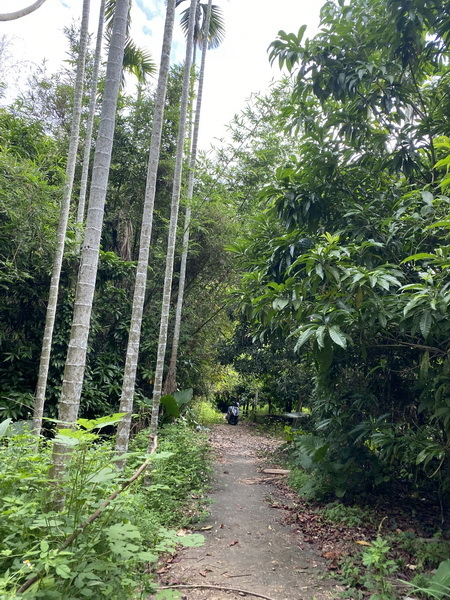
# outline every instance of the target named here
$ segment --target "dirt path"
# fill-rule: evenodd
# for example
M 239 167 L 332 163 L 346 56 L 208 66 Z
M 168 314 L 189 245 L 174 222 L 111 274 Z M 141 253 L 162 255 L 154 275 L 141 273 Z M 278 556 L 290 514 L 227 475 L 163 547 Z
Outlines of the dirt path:
M 259 471 L 268 464 L 258 457 L 262 452 L 275 449 L 279 442 L 272 439 L 254 434 L 250 426 L 240 424 L 236 427 L 222 425 L 214 427 L 211 433 L 211 442 L 217 456 L 213 489 L 210 495 L 212 502 L 208 519 L 202 523 L 206 540 L 204 547 L 183 549 L 161 576 L 161 585 L 180 584 L 225 586 L 236 589 L 252 591 L 274 600 L 327 600 L 335 597 L 338 587 L 327 579 L 324 561 L 312 548 L 303 546 L 301 535 L 283 524 L 284 510 L 277 508 L 278 504 L 285 505 L 285 499 L 279 497 L 280 492 L 267 480 L 268 476 Z M 212 589 L 185 589 L 180 591 L 182 599 L 195 600 L 227 600 L 241 598 L 243 594 Z

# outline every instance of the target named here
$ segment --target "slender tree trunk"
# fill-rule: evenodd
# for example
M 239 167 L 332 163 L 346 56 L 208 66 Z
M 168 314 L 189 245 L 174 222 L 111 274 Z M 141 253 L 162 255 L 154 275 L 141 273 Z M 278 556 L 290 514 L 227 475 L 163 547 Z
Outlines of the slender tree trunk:
M 193 42 L 193 36 L 196 13 L 196 4 L 198 0 L 191 0 L 189 24 L 183 81 L 178 138 L 171 207 L 165 275 L 158 347 L 152 403 L 152 410 L 150 432 L 151 441 L 156 435 L 162 387 L 165 354 L 167 342 L 167 337 L 175 250 L 177 228 L 181 187 L 182 167 L 183 160 L 190 80 L 190 70 L 192 58 Z
M 53 334 L 58 298 L 60 277 L 62 266 L 71 199 L 74 179 L 79 138 L 83 93 L 86 50 L 87 46 L 90 0 L 84 0 L 80 36 L 80 43 L 77 67 L 73 111 L 66 174 L 66 179 L 64 187 L 57 233 L 57 245 L 53 264 L 42 347 L 35 398 L 33 420 L 33 432 L 38 436 L 41 429 L 51 352 Z
M 122 454 L 127 451 L 130 431 L 140 340 L 148 270 L 150 241 L 151 241 L 157 173 L 160 153 L 161 139 L 167 86 L 175 11 L 175 0 L 168 0 L 160 66 L 152 128 L 146 187 L 143 211 L 138 262 L 136 276 L 130 329 L 119 412 L 126 414 L 123 420 L 119 423 L 116 438 L 116 452 Z
M 18 19 L 23 17 L 33 12 L 39 8 L 46 0 L 38 0 L 29 6 L 20 10 L 10 13 L 0 13 L 0 21 L 8 21 Z
M 182 253 L 175 320 L 171 356 L 169 367 L 164 389 L 164 393 L 173 393 L 177 389 L 176 372 L 181 325 L 182 309 L 184 296 L 186 273 L 186 268 L 189 245 L 191 213 L 191 206 L 193 194 L 195 169 L 196 165 L 199 130 L 201 109 L 203 90 L 206 56 L 208 47 L 208 36 L 211 18 L 212 0 L 209 0 L 208 5 L 205 27 L 205 37 L 203 42 L 201 62 L 199 77 L 194 126 L 193 130 L 191 152 L 189 166 L 185 218 Z
M 77 419 L 82 389 L 86 360 L 91 315 L 99 257 L 100 243 L 113 141 L 117 103 L 122 74 L 123 57 L 128 15 L 129 0 L 117 0 L 110 46 L 108 56 L 105 86 L 94 160 L 85 235 L 82 250 L 75 299 L 73 319 L 59 406 L 59 421 L 69 427 L 73 427 Z M 59 480 L 64 472 L 67 458 L 66 448 L 60 444 L 55 443 L 53 455 L 53 474 L 55 479 Z
M 91 150 L 93 128 L 95 113 L 96 103 L 101 56 L 104 22 L 105 0 L 101 0 L 99 15 L 96 45 L 89 107 L 89 111 L 84 146 L 84 153 L 80 186 L 80 191 L 77 215 L 77 223 L 80 227 L 76 234 L 79 243 L 81 240 L 81 226 L 84 221 L 86 194 Z

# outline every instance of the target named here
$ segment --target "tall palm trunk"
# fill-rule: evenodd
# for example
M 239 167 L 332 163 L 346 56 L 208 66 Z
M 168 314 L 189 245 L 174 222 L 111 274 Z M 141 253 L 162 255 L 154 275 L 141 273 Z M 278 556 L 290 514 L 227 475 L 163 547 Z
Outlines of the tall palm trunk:
M 49 367 L 54 326 L 58 299 L 60 276 L 61 272 L 73 185 L 78 147 L 83 94 L 86 49 L 87 47 L 90 0 L 84 0 L 80 36 L 80 43 L 77 67 L 73 111 L 66 174 L 66 179 L 64 187 L 57 233 L 57 244 L 52 271 L 43 340 L 35 398 L 33 420 L 33 432 L 38 436 L 41 429 Z
M 152 230 L 157 173 L 160 151 L 165 102 L 170 61 L 170 57 L 175 11 L 175 0 L 168 0 L 160 66 L 152 128 L 144 203 L 140 239 L 139 255 L 136 275 L 130 329 L 119 412 L 126 413 L 124 420 L 119 423 L 116 439 L 116 451 L 120 454 L 127 452 L 131 423 L 141 330 L 149 259 L 149 252 Z
M 167 342 L 167 337 L 175 250 L 181 186 L 182 166 L 184 151 L 190 81 L 190 76 L 193 46 L 193 36 L 196 13 L 196 4 L 198 0 L 191 0 L 185 63 L 184 68 L 182 94 L 180 112 L 180 120 L 178 136 L 173 188 L 172 192 L 171 213 L 169 228 L 163 296 L 155 376 L 153 392 L 150 433 L 151 439 L 156 435 L 162 387 L 165 354 Z
M 206 19 L 198 86 L 194 125 L 192 137 L 192 142 L 187 185 L 186 209 L 185 216 L 183 242 L 178 291 L 172 347 L 169 368 L 164 388 L 164 393 L 172 393 L 177 389 L 176 376 L 176 371 L 181 325 L 182 309 L 184 297 L 187 258 L 189 247 L 191 212 L 191 206 L 193 195 L 194 179 L 197 156 L 198 139 L 205 69 L 206 59 L 206 55 L 208 47 L 208 38 L 211 16 L 212 4 L 212 0 L 209 0 Z
M 39 8 L 46 0 L 35 0 L 37 1 L 27 7 L 11 13 L 0 13 L 0 21 L 8 21 L 17 19 L 25 16 L 33 12 Z
M 73 319 L 59 406 L 59 421 L 72 428 L 77 419 L 82 389 L 86 360 L 89 330 L 98 264 L 100 244 L 109 171 L 112 151 L 116 111 L 122 72 L 123 57 L 128 14 L 129 0 L 117 0 L 111 42 L 109 48 L 105 84 L 99 129 L 95 151 L 85 235 L 82 250 L 75 299 Z M 64 446 L 55 443 L 53 455 L 53 471 L 55 478 L 59 479 L 64 471 L 67 456 Z
M 84 151 L 78 208 L 77 215 L 77 223 L 80 227 L 84 221 L 85 206 L 88 176 L 91 150 L 93 128 L 95 113 L 99 72 L 100 68 L 105 6 L 105 0 L 101 0 L 99 14 L 97 36 L 93 70 L 89 109 L 84 146 Z M 78 240 L 81 240 L 81 231 L 77 231 Z

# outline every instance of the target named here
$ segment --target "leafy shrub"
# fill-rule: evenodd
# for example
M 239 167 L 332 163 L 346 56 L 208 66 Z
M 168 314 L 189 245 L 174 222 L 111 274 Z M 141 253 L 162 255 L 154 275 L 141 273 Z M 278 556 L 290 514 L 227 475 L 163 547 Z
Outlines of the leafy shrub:
M 202 426 L 207 426 L 213 424 L 220 424 L 224 422 L 224 418 L 223 414 L 218 410 L 210 403 L 204 400 L 200 400 L 194 407 L 192 411 L 193 418 Z
M 192 502 L 193 497 L 200 497 L 209 480 L 210 470 L 208 459 L 209 448 L 205 434 L 201 432 L 194 432 L 184 420 L 165 426 L 160 430 L 158 450 L 167 454 L 167 458 L 154 464 L 150 477 L 150 487 L 145 499 L 145 505 L 149 510 L 157 512 L 167 525 L 180 524 L 186 525 L 193 514 L 189 507 Z M 141 431 L 130 445 L 130 449 L 146 449 L 148 442 L 148 431 Z
M 341 498 L 346 496 L 364 493 L 389 479 L 377 458 L 367 447 L 362 445 L 338 444 L 316 435 L 308 434 L 294 437 L 292 443 L 292 459 L 295 464 L 314 474 L 309 491 L 310 495 L 319 498 L 325 498 L 331 495 Z
M 433 598 L 439 600 L 450 597 L 450 558 L 441 562 L 437 570 L 434 574 L 425 584 L 412 586 L 416 592 L 420 592 L 428 598 Z
M 302 469 L 297 468 L 293 468 L 289 474 L 288 483 L 299 495 L 306 498 L 310 498 L 313 494 L 316 488 L 314 480 L 314 474 L 308 472 Z
M 26 434 L 0 439 L 0 537 L 2 541 L 0 551 L 0 600 L 14 598 L 56 600 L 75 600 L 97 596 L 118 600 L 144 597 L 152 588 L 150 565 L 155 561 L 160 553 L 172 550 L 179 544 L 197 545 L 202 543 L 202 536 L 180 536 L 167 528 L 181 519 L 175 511 L 185 504 L 192 491 L 199 495 L 206 480 L 206 466 L 200 462 L 207 459 L 206 451 L 197 451 L 196 474 L 183 465 L 182 456 L 186 451 L 192 461 L 194 453 L 188 449 L 199 446 L 193 439 L 196 435 L 183 425 L 178 433 L 175 424 L 161 442 L 161 451 L 155 455 L 152 485 L 147 489 L 138 481 L 124 491 L 67 548 L 61 548 L 66 539 L 77 530 L 109 495 L 120 486 L 123 476 L 114 466 L 114 455 L 111 444 L 86 430 L 71 432 L 71 462 L 60 491 L 65 497 L 65 507 L 57 513 L 52 507 L 53 483 L 49 477 L 52 443 L 41 440 L 38 447 L 34 437 Z M 16 593 L 32 574 L 39 574 L 38 581 L 22 594 Z M 145 453 L 136 453 L 129 459 L 141 463 Z M 181 467 L 178 471 L 173 455 L 180 457 Z M 169 461 L 167 468 L 162 464 Z M 171 446 L 173 453 L 166 449 Z

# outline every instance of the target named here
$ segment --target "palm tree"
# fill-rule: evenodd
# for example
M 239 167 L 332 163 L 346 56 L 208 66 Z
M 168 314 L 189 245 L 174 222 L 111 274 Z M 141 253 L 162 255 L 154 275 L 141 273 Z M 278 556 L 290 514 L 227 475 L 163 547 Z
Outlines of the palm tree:
M 81 225 L 84 221 L 85 205 L 92 138 L 92 133 L 95 114 L 96 101 L 101 53 L 104 20 L 106 16 L 107 37 L 108 43 L 110 42 L 114 12 L 115 0 L 101 0 L 93 73 L 88 118 L 86 129 L 85 143 L 77 218 L 77 224 Z M 124 50 L 123 70 L 135 75 L 140 83 L 145 83 L 148 76 L 154 74 L 156 70 L 156 66 L 151 57 L 147 52 L 137 47 L 129 37 L 130 21 L 130 12 L 129 10 L 127 25 L 127 39 Z M 77 235 L 81 237 L 80 229 Z M 122 76 L 121 86 L 124 82 Z
M 220 7 L 209 3 L 199 3 L 196 8 L 196 20 L 194 32 L 194 39 L 199 48 L 203 50 L 203 42 L 206 35 L 208 39 L 208 48 L 213 49 L 218 47 L 223 42 L 225 35 L 224 21 Z M 185 9 L 181 16 L 180 25 L 186 36 L 187 35 L 190 9 Z M 210 21 L 208 30 L 206 27 L 207 15 L 210 11 Z M 177 7 L 186 0 L 177 0 Z
M 89 108 L 84 145 L 84 150 L 78 207 L 77 216 L 77 223 L 80 227 L 84 220 L 85 206 L 89 167 L 96 103 L 99 73 L 100 68 L 105 6 L 105 0 L 101 0 L 99 14 L 96 44 L 93 69 Z M 81 230 L 77 230 L 78 241 L 81 241 Z
M 135 42 L 130 38 L 131 16 L 129 11 L 127 24 L 126 41 L 124 50 L 123 69 L 136 77 L 139 83 L 146 83 L 148 75 L 153 75 L 156 71 L 156 66 L 152 59 L 151 55 L 145 50 L 136 46 Z M 106 28 L 106 38 L 109 45 L 111 35 L 115 6 L 115 0 L 107 0 L 105 12 Z M 124 79 L 122 79 L 122 86 L 124 83 Z
M 11 13 L 0 13 L 0 21 L 8 21 L 17 19 L 25 16 L 33 12 L 39 8 L 47 0 L 35 0 L 37 1 L 27 7 Z
M 33 431 L 36 435 L 40 435 L 48 375 L 54 326 L 58 299 L 60 277 L 64 253 L 65 241 L 67 229 L 78 147 L 84 83 L 85 60 L 88 37 L 88 29 L 90 5 L 90 0 L 84 0 L 83 5 L 79 51 L 77 65 L 74 100 L 68 158 L 66 170 L 66 178 L 61 205 L 57 234 L 57 245 L 52 270 L 43 339 L 35 398 L 33 420 Z
M 123 55 L 125 45 L 129 4 L 129 0 L 117 0 L 112 34 L 108 55 L 105 83 L 99 129 L 96 142 L 85 235 L 82 250 L 75 296 L 74 312 L 59 406 L 59 421 L 69 427 L 73 427 L 77 419 L 82 389 L 86 360 L 89 330 L 98 264 L 105 202 L 112 150 L 116 110 L 122 74 Z M 67 454 L 65 447 L 55 442 L 53 456 L 53 472 L 56 479 L 60 479 L 65 469 Z
M 191 65 L 193 49 L 193 38 L 197 0 L 191 0 L 185 63 L 184 68 L 179 127 L 172 196 L 165 274 L 158 346 L 153 390 L 150 432 L 150 442 L 156 436 L 162 387 L 165 352 L 166 350 L 173 270 L 181 186 L 182 166 L 184 151 L 190 80 Z
M 184 297 L 187 258 L 189 246 L 191 211 L 191 206 L 193 195 L 194 179 L 197 155 L 197 150 L 203 89 L 207 49 L 217 47 L 224 37 L 223 20 L 217 6 L 214 20 L 212 22 L 212 0 L 208 1 L 206 13 L 202 9 L 201 14 L 204 19 L 200 27 L 196 21 L 196 41 L 202 45 L 202 56 L 200 66 L 194 127 L 192 137 L 191 156 L 190 154 L 186 199 L 186 206 L 183 241 L 178 290 L 171 355 L 168 372 L 164 387 L 164 394 L 172 393 L 177 389 L 176 372 L 179 342 L 180 337 L 182 309 Z M 211 27 L 214 22 L 213 32 Z
M 124 419 L 119 423 L 116 439 L 116 450 L 119 455 L 126 452 L 128 445 L 134 398 L 134 393 L 145 295 L 149 258 L 149 250 L 151 238 L 156 187 L 157 170 L 159 161 L 165 102 L 170 61 L 170 55 L 175 14 L 175 0 L 169 0 L 167 6 L 160 67 L 156 94 L 155 107 L 153 119 L 142 221 L 138 261 L 135 284 L 130 327 L 119 412 L 125 413 Z

